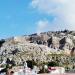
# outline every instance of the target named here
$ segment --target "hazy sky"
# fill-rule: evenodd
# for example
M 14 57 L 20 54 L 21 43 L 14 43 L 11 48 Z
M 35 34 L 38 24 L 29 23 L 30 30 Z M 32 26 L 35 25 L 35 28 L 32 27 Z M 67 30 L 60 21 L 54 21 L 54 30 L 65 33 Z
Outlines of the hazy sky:
M 45 31 L 54 30 L 52 31 L 57 30 L 61 30 L 66 29 L 75 30 L 75 0 L 0 0 L 0 38 L 5 38 L 13 36 L 22 35 L 29 34 L 37 32 L 38 33 Z

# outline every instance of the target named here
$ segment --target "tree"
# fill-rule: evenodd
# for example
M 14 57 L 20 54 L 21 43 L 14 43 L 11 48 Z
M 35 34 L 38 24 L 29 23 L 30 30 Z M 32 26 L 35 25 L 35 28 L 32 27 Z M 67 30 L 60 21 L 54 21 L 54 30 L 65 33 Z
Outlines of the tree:
M 33 60 L 27 60 L 26 63 L 27 61 L 27 66 L 32 69 L 33 69 L 33 66 L 38 64 Z
M 3 39 L 1 40 L 0 41 L 0 46 L 1 48 L 2 44 L 6 41 Z
M 50 62 L 48 62 L 48 66 L 54 67 L 55 66 L 59 66 L 59 63 L 52 61 Z

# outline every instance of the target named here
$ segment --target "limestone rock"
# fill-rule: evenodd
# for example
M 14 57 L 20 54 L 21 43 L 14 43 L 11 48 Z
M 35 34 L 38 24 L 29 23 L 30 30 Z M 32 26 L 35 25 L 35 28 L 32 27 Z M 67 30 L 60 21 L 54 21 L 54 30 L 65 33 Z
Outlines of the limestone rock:
M 23 60 L 21 59 L 26 60 L 30 60 L 34 59 L 32 60 L 39 62 L 37 61 L 41 62 L 45 62 L 51 59 L 48 57 L 48 53 L 49 54 L 55 53 L 58 54 L 62 53 L 63 50 L 64 52 L 63 51 L 64 54 L 75 55 L 75 48 L 74 50 L 75 44 L 75 38 L 74 31 L 70 31 L 64 30 L 66 31 L 62 31 L 50 32 L 51 31 L 47 32 L 41 33 L 39 35 L 35 33 L 35 34 L 24 36 L 26 35 L 22 36 L 12 37 L 4 40 L 3 43 L 1 40 L 0 43 L 0 60 L 3 60 L 9 57 L 15 59 L 16 62 L 19 63 Z

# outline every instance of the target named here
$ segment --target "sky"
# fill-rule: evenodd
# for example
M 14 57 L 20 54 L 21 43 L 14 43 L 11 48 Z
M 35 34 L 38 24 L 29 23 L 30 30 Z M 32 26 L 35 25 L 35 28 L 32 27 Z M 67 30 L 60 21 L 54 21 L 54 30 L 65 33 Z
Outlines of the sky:
M 39 33 L 38 34 L 41 32 L 50 31 L 55 31 L 67 29 L 70 30 L 75 30 L 75 0 L 0 0 L 0 39 L 5 38 L 16 36 L 27 35 L 35 33 Z

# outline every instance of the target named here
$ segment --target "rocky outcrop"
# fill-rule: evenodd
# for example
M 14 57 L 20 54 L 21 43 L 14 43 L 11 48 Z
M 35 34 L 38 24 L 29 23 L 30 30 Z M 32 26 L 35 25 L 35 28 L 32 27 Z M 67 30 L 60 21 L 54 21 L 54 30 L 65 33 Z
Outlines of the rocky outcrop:
M 3 46 L 1 48 L 1 55 L 0 55 L 2 58 L 2 59 L 6 60 L 6 58 L 13 58 L 16 62 L 16 63 L 20 64 L 22 60 L 32 60 L 32 59 L 37 62 L 42 62 L 47 61 L 47 58 L 46 58 L 48 54 L 52 53 L 51 52 L 51 49 L 46 46 L 42 45 L 38 45 L 33 43 L 23 42 L 19 42 L 15 44 L 12 43 L 12 41 L 10 42 L 7 43 L 7 42 L 3 44 Z
M 45 45 L 52 48 L 57 49 L 64 50 L 69 49 L 67 50 L 72 50 L 72 49 L 75 45 L 75 38 L 74 31 L 73 31 L 63 30 L 65 31 L 52 32 L 48 32 L 42 33 L 39 35 L 35 34 L 37 35 L 30 35 L 30 43 L 37 43 L 39 46 L 40 44 Z
M 62 54 L 60 53 L 66 54 L 75 55 L 75 33 L 74 31 L 70 31 L 66 30 L 65 31 L 49 32 L 40 33 L 39 35 L 35 34 L 30 35 L 26 36 L 22 36 L 14 37 L 3 40 L 0 41 L 0 61 L 5 60 L 9 57 L 9 58 L 13 58 L 16 62 L 17 63 L 21 63 L 22 60 L 30 60 L 34 59 L 32 60 L 39 62 L 37 61 L 41 62 L 45 62 L 50 60 L 49 56 L 48 55 L 53 53 L 58 54 Z

